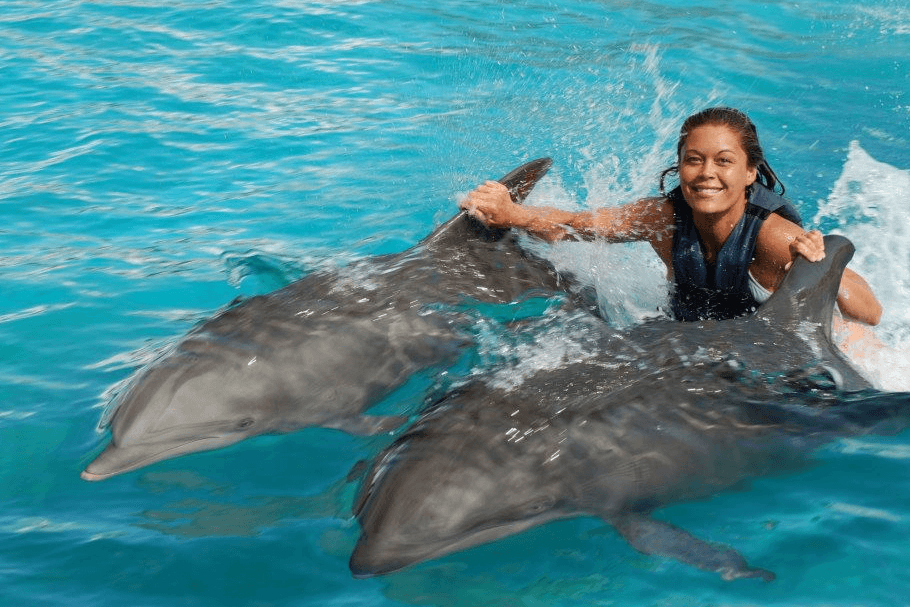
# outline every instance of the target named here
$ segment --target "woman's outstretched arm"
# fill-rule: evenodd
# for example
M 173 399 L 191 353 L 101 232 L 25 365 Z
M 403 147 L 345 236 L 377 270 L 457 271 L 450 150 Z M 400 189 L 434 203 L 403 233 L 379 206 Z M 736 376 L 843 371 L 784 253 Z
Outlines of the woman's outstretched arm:
M 611 242 L 625 242 L 641 240 L 656 241 L 668 236 L 673 224 L 672 207 L 662 198 L 651 198 L 616 207 L 606 207 L 591 211 L 572 212 L 548 207 L 527 207 L 513 203 L 504 185 L 494 181 L 488 181 L 474 189 L 459 206 L 471 215 L 490 227 L 513 228 L 523 229 L 535 236 L 549 242 L 560 240 L 592 240 L 599 237 Z

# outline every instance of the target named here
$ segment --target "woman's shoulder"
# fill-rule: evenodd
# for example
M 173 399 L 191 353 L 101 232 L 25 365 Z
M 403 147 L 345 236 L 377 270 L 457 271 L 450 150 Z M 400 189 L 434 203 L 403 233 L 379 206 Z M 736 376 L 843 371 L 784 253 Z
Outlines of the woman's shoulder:
M 748 200 L 749 204 L 763 209 L 767 212 L 776 214 L 799 226 L 802 226 L 802 219 L 797 209 L 790 201 L 780 194 L 761 183 L 756 182 L 752 187 L 749 193 Z

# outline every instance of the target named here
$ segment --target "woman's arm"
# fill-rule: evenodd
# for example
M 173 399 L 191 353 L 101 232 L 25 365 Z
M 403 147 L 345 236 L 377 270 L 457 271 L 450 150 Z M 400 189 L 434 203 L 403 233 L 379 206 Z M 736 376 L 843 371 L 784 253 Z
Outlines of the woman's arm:
M 489 181 L 475 188 L 459 206 L 471 215 L 490 227 L 519 228 L 549 242 L 560 240 L 592 240 L 599 237 L 611 242 L 625 242 L 639 240 L 658 240 L 667 235 L 673 224 L 672 206 L 662 198 L 652 198 L 621 206 L 603 208 L 593 211 L 572 212 L 546 207 L 527 207 L 513 203 L 506 188 L 499 182 Z
M 844 270 L 837 298 L 837 302 L 842 314 L 846 317 L 874 326 L 880 322 L 883 311 L 883 307 L 875 296 L 867 282 L 857 273 L 848 268 Z
M 494 181 L 488 181 L 476 188 L 458 205 L 470 215 L 490 227 L 501 228 L 520 228 L 549 242 L 570 238 L 569 232 L 566 226 L 579 214 L 546 207 L 526 207 L 512 202 L 507 188 L 501 183 Z

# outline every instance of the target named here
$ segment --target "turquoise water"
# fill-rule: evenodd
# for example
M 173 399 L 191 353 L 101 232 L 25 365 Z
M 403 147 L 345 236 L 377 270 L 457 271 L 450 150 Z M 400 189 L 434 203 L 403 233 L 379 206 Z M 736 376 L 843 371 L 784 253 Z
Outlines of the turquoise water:
M 845 440 L 824 449 L 808 471 L 766 479 L 706 501 L 667 507 L 659 514 L 701 536 L 734 545 L 755 563 L 779 573 L 775 584 L 729 583 L 687 567 L 638 555 L 597 519 L 566 520 L 380 579 L 352 580 L 346 566 L 357 530 L 348 513 L 354 488 L 343 481 L 353 463 L 380 448 L 383 442 L 320 429 L 251 440 L 226 449 L 174 460 L 100 483 L 85 483 L 78 475 L 107 439 L 99 425 L 113 392 L 156 352 L 238 295 L 268 292 L 312 270 L 410 246 L 453 213 L 458 195 L 532 157 L 552 155 L 555 166 L 529 202 L 571 208 L 594 207 L 655 193 L 657 173 L 671 162 L 676 132 L 683 117 L 707 105 L 730 104 L 751 113 L 773 165 L 810 224 L 851 235 L 860 248 L 852 266 L 866 276 L 887 307 L 879 335 L 889 348 L 857 361 L 882 388 L 910 390 L 910 216 L 910 10 L 899 0 L 778 2 L 421 2 L 101 1 L 89 3 L 8 1 L 0 4 L 0 344 L 0 605 L 185 606 L 246 605 L 910 605 L 910 439 L 906 435 Z M 592 282 L 616 322 L 634 322 L 660 298 L 659 268 L 641 247 L 566 244 L 545 253 Z

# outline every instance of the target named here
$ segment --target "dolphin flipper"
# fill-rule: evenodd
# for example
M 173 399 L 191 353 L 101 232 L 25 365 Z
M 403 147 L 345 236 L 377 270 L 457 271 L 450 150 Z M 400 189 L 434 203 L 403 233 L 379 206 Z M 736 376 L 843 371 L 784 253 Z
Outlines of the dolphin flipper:
M 751 567 L 740 553 L 728 546 L 710 543 L 670 524 L 643 515 L 629 514 L 619 517 L 611 517 L 609 521 L 628 543 L 638 551 L 646 554 L 668 557 L 704 570 L 717 572 L 726 580 L 741 578 L 759 578 L 765 581 L 773 581 L 776 577 L 774 573 L 764 569 Z

